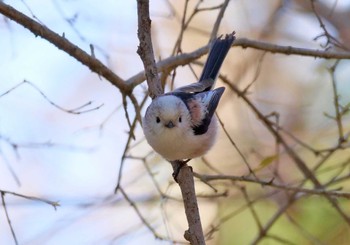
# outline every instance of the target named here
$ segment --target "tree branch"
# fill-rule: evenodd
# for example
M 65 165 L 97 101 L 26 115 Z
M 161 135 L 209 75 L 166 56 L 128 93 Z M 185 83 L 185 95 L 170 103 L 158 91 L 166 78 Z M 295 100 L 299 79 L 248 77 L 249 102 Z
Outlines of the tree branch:
M 18 245 L 19 244 L 14 229 L 12 225 L 11 219 L 10 219 L 6 204 L 4 196 L 5 196 L 5 192 L 1 192 L 1 195 L 2 205 L 4 209 L 8 225 L 9 225 L 11 232 L 13 238 L 16 245 Z
M 247 176 L 239 176 L 219 174 L 217 175 L 209 175 L 194 173 L 194 176 L 198 178 L 204 182 L 207 182 L 219 180 L 227 180 L 245 182 L 253 183 L 258 184 L 262 186 L 268 186 L 283 190 L 290 191 L 312 195 L 328 196 L 332 196 L 342 198 L 350 199 L 350 192 L 345 192 L 335 190 L 317 189 L 313 189 L 305 188 L 298 186 L 293 186 L 281 184 L 277 184 L 272 180 L 264 181 L 266 180 L 261 180 Z
M 126 94 L 130 94 L 131 92 L 130 88 L 124 81 L 101 62 L 92 55 L 90 55 L 80 48 L 69 41 L 65 37 L 63 33 L 62 37 L 48 28 L 32 19 L 8 5 L 7 5 L 2 1 L 0 1 L 0 13 L 31 31 L 35 36 L 39 36 L 45 39 L 77 60 L 88 67 L 94 72 L 103 77 L 114 85 L 122 92 Z
M 127 94 L 131 93 L 132 89 L 144 81 L 146 78 L 144 71 L 140 72 L 127 80 L 126 84 L 123 79 L 118 76 L 92 55 L 88 54 L 77 46 L 68 41 L 64 36 L 60 36 L 46 27 L 25 15 L 8 5 L 0 1 L 0 13 L 24 27 L 28 29 L 35 35 L 47 40 L 57 47 L 70 55 L 88 67 L 94 72 L 102 76 L 109 81 L 119 89 Z M 328 51 L 313 49 L 308 49 L 289 46 L 278 45 L 244 38 L 237 38 L 233 45 L 234 46 L 245 48 L 251 48 L 272 53 L 277 53 L 289 55 L 296 55 L 305 56 L 328 59 L 350 59 L 350 52 L 344 51 Z M 162 72 L 181 65 L 186 65 L 204 55 L 209 51 L 209 44 L 192 52 L 169 57 L 157 63 L 158 72 Z M 152 83 L 154 87 L 152 91 L 157 94 L 162 90 L 159 81 L 159 85 L 155 85 Z M 141 36 L 142 39 L 147 36 Z M 152 73 L 156 74 L 153 69 Z
M 138 22 L 138 36 L 140 43 L 137 52 L 139 54 L 144 65 L 145 75 L 148 85 L 149 94 L 152 99 L 164 93 L 161 84 L 161 82 L 158 75 L 157 68 L 154 57 L 151 34 L 151 21 L 149 15 L 149 0 L 137 0 Z
M 239 38 L 235 40 L 233 46 L 235 47 L 250 48 L 276 54 L 295 55 L 318 58 L 329 59 L 350 59 L 350 52 L 344 51 L 341 52 L 337 51 L 328 51 L 313 49 L 308 49 L 289 46 L 278 45 L 249 39 L 245 38 Z M 162 60 L 157 62 L 157 66 L 158 72 L 163 72 L 168 71 L 177 67 L 187 65 L 192 62 L 204 55 L 208 53 L 210 45 L 209 44 L 191 52 L 187 53 L 183 53 L 175 56 L 171 56 Z M 127 79 L 126 83 L 133 88 L 142 83 L 146 79 L 145 75 L 146 74 L 142 71 Z
M 315 49 L 297 48 L 299 47 L 286 46 L 268 43 L 249 39 L 245 38 L 239 38 L 235 41 L 233 46 L 239 46 L 243 48 L 251 48 L 268 52 L 273 53 L 278 53 L 288 55 L 294 55 L 307 56 L 316 58 L 333 59 L 350 59 L 350 52 L 346 51 L 338 52 L 340 51 L 327 51 Z
M 189 225 L 189 229 L 185 231 L 184 237 L 193 245 L 205 245 L 204 233 L 203 232 L 198 206 L 196 195 L 192 168 L 182 161 L 171 161 L 174 173 L 178 172 L 177 176 L 175 177 L 178 184 L 181 190 L 182 195 L 185 209 L 186 217 Z
M 246 91 L 242 92 L 237 86 L 230 82 L 226 77 L 220 76 L 223 82 L 233 91 L 244 100 L 247 104 L 261 121 L 275 138 L 284 148 L 286 152 L 296 165 L 303 174 L 305 176 L 305 180 L 309 179 L 317 189 L 324 189 L 323 185 L 320 182 L 306 164 L 306 163 L 288 144 L 285 140 L 273 126 L 270 122 L 255 106 L 246 96 Z M 350 218 L 341 208 L 336 201 L 330 195 L 324 195 L 346 222 L 350 227 Z

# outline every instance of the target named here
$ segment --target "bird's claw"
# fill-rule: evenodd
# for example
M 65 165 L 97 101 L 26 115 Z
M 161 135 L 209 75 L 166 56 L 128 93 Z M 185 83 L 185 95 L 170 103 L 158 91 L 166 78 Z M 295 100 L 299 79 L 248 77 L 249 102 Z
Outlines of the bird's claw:
M 177 179 L 179 174 L 181 170 L 191 159 L 186 159 L 188 160 L 182 160 L 176 161 L 177 163 L 176 168 L 174 168 L 174 171 L 172 175 L 175 181 L 178 183 L 178 179 Z M 191 172 L 192 170 L 193 172 L 192 167 L 189 167 L 191 168 Z

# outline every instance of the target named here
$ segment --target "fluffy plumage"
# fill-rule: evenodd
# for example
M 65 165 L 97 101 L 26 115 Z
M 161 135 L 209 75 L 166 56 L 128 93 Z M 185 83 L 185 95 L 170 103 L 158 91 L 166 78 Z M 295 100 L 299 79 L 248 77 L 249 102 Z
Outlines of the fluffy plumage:
M 215 40 L 212 46 L 206 63 L 199 81 L 196 83 L 185 86 L 155 98 L 147 109 L 143 122 L 143 129 L 146 139 L 153 149 L 169 161 L 195 158 L 204 155 L 213 145 L 215 141 L 217 133 L 217 121 L 214 113 L 225 88 L 223 87 L 211 90 L 214 86 L 220 68 L 235 38 L 234 33 L 227 36 L 223 39 L 219 38 Z

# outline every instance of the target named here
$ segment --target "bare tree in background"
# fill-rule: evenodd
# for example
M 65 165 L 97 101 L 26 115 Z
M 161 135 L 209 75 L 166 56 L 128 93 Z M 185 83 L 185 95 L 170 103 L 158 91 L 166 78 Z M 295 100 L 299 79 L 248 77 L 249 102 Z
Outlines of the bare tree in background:
M 176 24 L 176 40 L 168 41 L 165 26 L 157 26 L 149 9 L 149 2 L 138 0 L 137 4 L 138 30 L 133 39 L 140 41 L 137 56 L 135 47 L 132 59 L 143 61 L 144 69 L 126 79 L 110 66 L 111 53 L 98 46 L 90 43 L 75 26 L 75 16 L 65 19 L 68 24 L 89 47 L 89 52 L 71 42 L 65 33 L 59 34 L 48 27 L 36 16 L 29 3 L 22 1 L 31 17 L 0 1 L 0 12 L 3 16 L 3 28 L 11 29 L 13 21 L 49 42 L 98 75 L 95 82 L 111 84 L 117 90 L 121 100 L 108 116 L 100 118 L 96 131 L 102 132 L 117 110 L 121 112 L 128 128 L 126 142 L 117 142 L 123 156 L 112 160 L 118 168 L 113 169 L 117 181 L 102 199 L 72 204 L 80 212 L 85 211 L 75 219 L 84 219 L 89 213 L 102 211 L 108 213 L 101 216 L 104 221 L 115 220 L 120 226 L 107 225 L 114 233 L 95 232 L 88 241 L 81 239 L 81 243 L 118 244 L 130 242 L 130 236 L 141 231 L 152 235 L 154 242 L 206 244 L 347 244 L 350 240 L 349 181 L 350 177 L 349 134 L 350 87 L 349 82 L 349 24 L 350 6 L 342 7 L 345 1 L 277 1 L 267 4 L 260 1 L 200 1 L 164 2 L 171 15 L 165 16 L 153 13 L 157 18 L 174 19 Z M 148 104 L 148 97 L 154 97 L 177 86 L 195 82 L 203 64 L 201 57 L 207 54 L 210 42 L 218 36 L 236 31 L 238 38 L 233 46 L 219 80 L 227 89 L 217 114 L 221 127 L 221 135 L 216 147 L 205 158 L 192 160 L 189 164 L 194 168 L 185 168 L 184 173 L 178 177 L 183 199 L 171 175 L 171 165 L 152 152 L 145 142 L 140 129 L 141 116 Z M 47 199 L 45 194 L 22 193 L 20 186 L 25 185 L 12 166 L 16 161 L 7 161 L 3 146 L 0 150 L 3 165 L 8 169 L 8 175 L 18 184 L 18 191 L 8 190 L 0 185 L 1 200 L 4 216 L 0 216 L 6 224 L 15 244 L 22 244 L 22 230 L 15 225 L 20 221 L 13 217 L 18 199 L 28 202 L 41 202 L 51 205 L 59 213 L 67 204 L 53 193 Z M 88 101 L 69 109 L 55 101 L 32 81 L 26 80 L 0 92 L 0 103 L 24 86 L 41 96 L 50 106 L 72 117 L 81 117 L 100 112 L 107 102 L 99 103 Z M 18 159 L 23 158 L 22 149 L 47 148 L 59 148 L 64 150 L 81 150 L 74 147 L 51 142 L 20 143 L 1 130 L 0 135 L 1 144 L 12 149 Z M 61 229 L 58 225 L 37 239 L 27 240 L 28 244 L 43 243 Z M 162 38 L 172 44 L 170 52 L 165 56 L 160 44 Z M 301 16 L 309 18 L 312 28 L 295 24 Z M 199 36 L 206 42 L 193 49 L 186 47 Z M 122 214 L 131 211 L 138 221 L 133 223 Z M 302 38 L 312 29 L 316 34 L 310 39 Z M 60 1 L 52 1 L 61 15 Z M 188 223 L 184 224 L 185 216 L 182 204 L 184 201 Z M 186 194 L 186 190 L 194 190 L 195 183 L 197 193 Z M 239 23 L 239 19 L 250 20 L 249 24 Z M 122 127 L 118 124 L 113 127 L 122 132 Z M 94 219 L 86 221 L 94 228 Z M 198 208 L 202 218 L 195 215 Z M 97 54 L 104 57 L 103 62 Z

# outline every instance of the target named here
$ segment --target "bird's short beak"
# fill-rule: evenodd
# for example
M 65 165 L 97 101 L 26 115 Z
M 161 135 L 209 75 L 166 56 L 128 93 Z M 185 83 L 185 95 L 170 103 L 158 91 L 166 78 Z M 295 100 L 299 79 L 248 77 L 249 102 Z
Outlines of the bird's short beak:
M 174 123 L 171 121 L 169 121 L 166 125 L 165 123 L 165 127 L 170 128 L 171 128 L 175 127 Z

